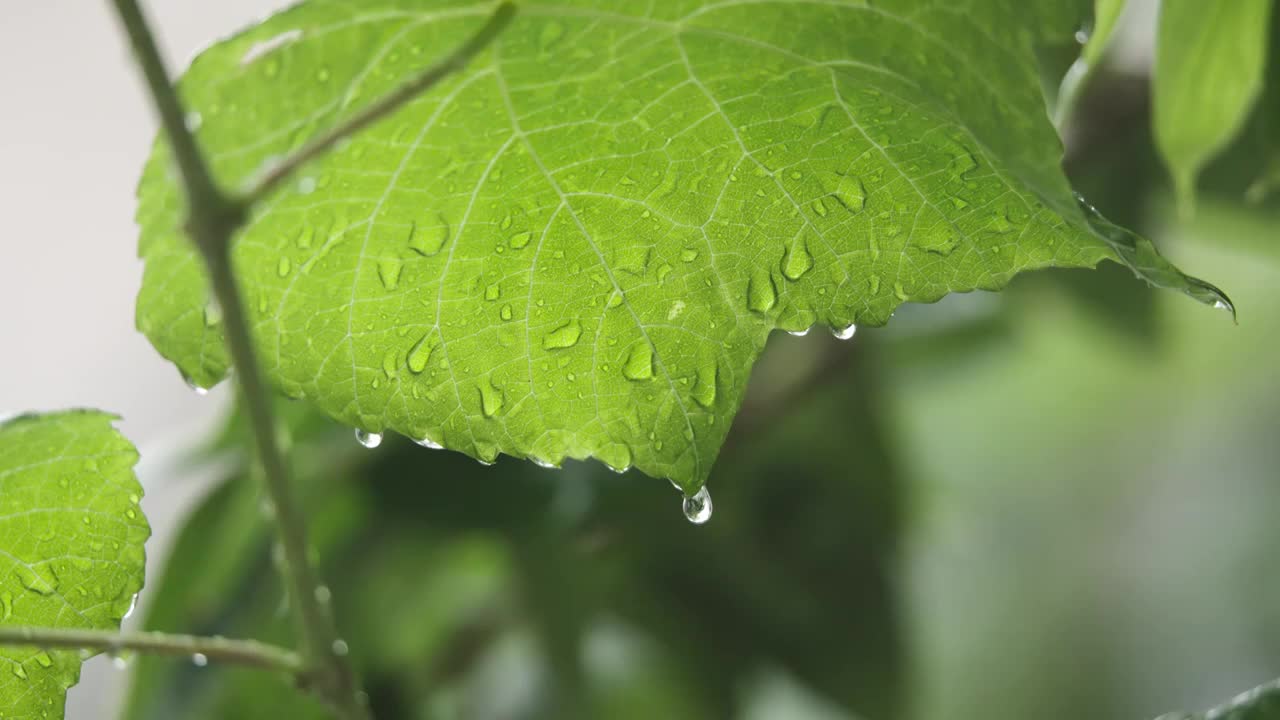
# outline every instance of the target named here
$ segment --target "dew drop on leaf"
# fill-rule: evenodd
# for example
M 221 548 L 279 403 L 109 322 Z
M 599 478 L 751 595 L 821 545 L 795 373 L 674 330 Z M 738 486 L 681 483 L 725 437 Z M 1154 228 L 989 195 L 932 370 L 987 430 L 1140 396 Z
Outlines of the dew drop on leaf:
M 582 332 L 581 324 L 577 321 L 569 321 L 559 326 L 545 335 L 542 344 L 544 349 L 564 349 L 572 347 L 577 344 Z
M 857 214 L 865 208 L 866 195 L 864 185 L 860 179 L 851 175 L 839 173 L 825 173 L 822 177 L 823 186 L 843 207 L 851 213 Z
M 807 273 L 814 265 L 813 256 L 809 253 L 806 243 L 801 237 L 797 236 L 789 245 L 782 261 L 781 268 L 783 274 L 788 280 L 797 281 Z
M 34 658 L 39 666 L 46 669 L 52 667 L 53 663 L 52 659 L 47 652 L 40 652 Z
M 700 525 L 710 520 L 713 512 L 713 504 L 708 489 L 704 486 L 695 495 L 683 497 L 682 506 L 685 517 L 692 523 Z
M 498 284 L 491 284 L 486 287 L 484 296 L 487 301 L 495 301 L 501 297 L 501 290 Z
M 372 449 L 378 447 L 381 443 L 384 436 L 380 433 L 366 431 L 362 429 L 355 429 L 355 435 L 356 439 L 360 444 L 366 448 Z
M 410 351 L 407 357 L 407 363 L 410 371 L 416 374 L 422 373 L 426 368 L 430 359 L 433 349 L 430 339 L 430 332 L 421 338 L 413 347 Z
M 508 244 L 513 249 L 523 249 L 529 244 L 533 233 L 526 231 L 517 234 L 511 237 Z
M 502 391 L 494 386 L 489 378 L 480 380 L 479 387 L 482 411 L 485 417 L 491 418 L 501 411 L 504 404 L 504 395 Z
M 714 406 L 717 390 L 717 379 L 718 369 L 715 364 L 709 364 L 698 369 L 696 382 L 692 391 L 692 396 L 697 403 L 704 408 L 710 409 Z
M 629 380 L 640 381 L 651 379 L 654 375 L 653 364 L 653 348 L 647 341 L 642 341 L 631 350 L 622 368 L 623 375 Z
M 14 568 L 14 573 L 22 585 L 29 590 L 40 595 L 52 595 L 58 588 L 60 582 L 49 565 L 41 565 L 34 568 L 23 564 L 17 564 Z
M 397 289 L 403 266 L 402 261 L 398 258 L 384 258 L 378 262 L 377 269 L 379 278 L 384 288 L 389 291 Z
M 758 270 L 752 274 L 748 283 L 747 294 L 747 303 L 750 310 L 759 313 L 765 313 L 771 310 L 775 305 L 777 300 L 776 291 L 772 277 L 767 271 Z
M 508 321 L 512 320 L 513 316 L 513 310 L 511 304 L 504 304 L 499 313 L 500 317 L 503 321 Z
M 288 276 L 292 269 L 292 263 L 289 257 L 283 256 L 277 261 L 277 274 L 280 278 L 284 278 Z
M 440 252 L 449 238 L 450 226 L 443 216 L 437 216 L 435 223 L 429 226 L 420 228 L 415 223 L 411 228 L 408 240 L 409 248 L 420 255 L 427 257 L 434 256 Z

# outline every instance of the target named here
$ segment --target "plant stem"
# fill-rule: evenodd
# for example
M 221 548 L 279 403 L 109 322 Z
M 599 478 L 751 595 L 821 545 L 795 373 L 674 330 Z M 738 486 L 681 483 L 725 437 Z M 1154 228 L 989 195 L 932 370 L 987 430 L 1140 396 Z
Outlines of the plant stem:
M 307 143 L 288 157 L 273 165 L 243 196 L 248 203 L 257 202 L 266 196 L 301 166 L 319 156 L 339 142 L 392 113 L 449 75 L 462 69 L 498 36 L 515 15 L 516 9 L 512 2 L 501 2 L 493 12 L 484 26 L 466 42 L 445 58 L 386 95 L 371 103 L 359 112 Z
M 230 239 L 247 217 L 247 206 L 226 196 L 215 184 L 204 158 L 185 123 L 182 105 L 173 87 L 150 30 L 136 0 L 113 0 L 149 87 L 185 187 L 188 206 L 187 231 L 205 259 L 215 297 L 222 310 L 226 338 L 253 431 L 257 453 L 263 468 L 267 492 L 274 507 L 284 558 L 282 566 L 302 641 L 302 653 L 315 680 L 315 689 L 332 704 L 339 715 L 349 720 L 363 720 L 369 717 L 358 682 L 345 656 L 345 645 L 340 644 L 326 598 L 310 561 L 304 517 L 292 494 L 284 458 L 278 445 L 271 397 L 257 360 L 230 259 Z
M 304 675 L 306 669 L 300 656 L 291 650 L 251 640 L 235 640 L 218 637 L 207 637 L 150 632 L 132 633 L 119 633 L 106 631 L 21 627 L 0 627 L 0 646 L 33 646 L 45 649 L 56 648 L 83 649 L 113 653 L 132 651 L 158 655 L 191 657 L 201 655 L 208 659 L 297 675 Z

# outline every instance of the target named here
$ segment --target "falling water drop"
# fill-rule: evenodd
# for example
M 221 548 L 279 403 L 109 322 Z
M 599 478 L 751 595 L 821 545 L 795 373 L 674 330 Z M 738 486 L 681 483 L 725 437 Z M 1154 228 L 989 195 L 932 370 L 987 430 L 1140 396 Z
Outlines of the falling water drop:
M 381 443 L 384 436 L 380 433 L 366 431 L 362 429 L 355 429 L 355 435 L 356 439 L 360 444 L 366 448 L 372 449 L 378 447 Z
M 202 653 L 194 653 L 192 656 L 192 663 L 197 667 L 206 667 L 208 663 L 208 657 Z
M 713 504 L 708 490 L 705 486 L 692 496 L 683 497 L 683 512 L 687 519 L 692 523 L 700 525 L 710 520 L 713 510 Z
M 856 324 L 851 324 L 843 328 L 832 328 L 832 335 L 839 340 L 850 340 L 855 334 L 857 329 Z
M 349 654 L 349 647 L 347 641 L 340 639 L 335 639 L 332 644 L 332 651 L 335 656 L 344 657 Z

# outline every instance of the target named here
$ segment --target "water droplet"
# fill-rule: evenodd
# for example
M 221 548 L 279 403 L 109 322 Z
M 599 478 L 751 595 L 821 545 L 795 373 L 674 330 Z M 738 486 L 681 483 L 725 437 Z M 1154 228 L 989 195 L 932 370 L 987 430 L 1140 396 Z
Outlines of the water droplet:
M 782 261 L 781 268 L 783 275 L 790 280 L 797 281 L 813 267 L 814 261 L 804 240 L 797 236 L 789 245 Z
M 334 640 L 332 644 L 332 650 L 334 655 L 341 657 L 345 657 L 349 652 L 349 647 L 347 642 L 339 638 Z
M 322 605 L 326 605 L 330 603 L 332 598 L 331 590 L 326 585 L 318 585 L 315 589 L 314 594 L 317 602 Z
M 15 662 L 11 665 L 13 674 L 20 679 L 24 680 L 28 679 L 28 675 L 23 665 Z
M 205 396 L 209 394 L 210 389 L 200 385 L 193 379 L 189 376 L 183 373 L 182 378 L 185 384 L 194 392 L 199 396 Z
M 37 664 L 46 669 L 52 667 L 53 661 L 47 652 L 40 652 L 35 657 Z
M 443 449 L 443 445 L 435 441 L 427 435 L 422 438 L 414 441 L 418 445 L 429 449 L 438 450 Z
M 203 123 L 202 115 L 197 111 L 189 111 L 185 117 L 185 124 L 188 131 L 194 133 L 200 129 Z
M 409 248 L 420 255 L 428 257 L 438 254 L 450 237 L 450 226 L 442 215 L 437 215 L 437 223 L 420 229 L 415 223 L 411 228 L 408 240 Z
M 381 443 L 384 436 L 380 433 L 367 431 L 362 429 L 355 429 L 355 438 L 360 444 L 366 448 L 372 449 L 378 447 Z
M 484 378 L 479 382 L 479 387 L 482 411 L 485 417 L 492 417 L 502 410 L 504 403 L 504 393 L 498 388 L 494 387 L 489 378 Z
M 713 510 L 713 504 L 708 489 L 704 486 L 694 496 L 684 496 L 682 506 L 685 517 L 692 523 L 700 525 L 710 520 Z
M 681 257 L 682 261 L 687 263 L 695 261 L 699 256 L 698 250 L 687 248 L 681 252 Z
M 491 284 L 486 287 L 484 296 L 487 301 L 495 301 L 501 297 L 501 289 L 499 285 L 495 284 Z
M 804 337 L 808 335 L 810 331 L 810 328 L 806 328 L 801 330 L 793 330 L 787 331 L 789 335 L 796 337 Z
M 398 258 L 385 258 L 378 261 L 377 270 L 378 274 L 384 288 L 389 291 L 397 289 L 403 266 L 402 261 Z
M 131 597 L 128 607 L 121 617 L 122 622 L 132 616 L 136 609 L 138 604 L 139 594 L 135 592 Z
M 425 370 L 427 366 L 434 348 L 431 341 L 431 333 L 426 333 L 412 348 L 407 357 L 407 364 L 411 372 L 415 374 L 420 374 Z
M 513 316 L 513 310 L 511 304 L 504 304 L 499 313 L 500 317 L 503 321 L 510 321 Z
M 11 593 L 7 591 L 4 592 L 0 592 L 0 622 L 8 619 L 12 613 L 12 606 L 13 598 Z
M 208 666 L 208 660 L 207 656 L 201 653 L 196 653 L 192 655 L 192 662 L 194 666 L 202 668 Z
M 206 327 L 212 328 L 218 326 L 222 320 L 222 314 L 220 306 L 215 301 L 211 300 L 205 305 L 203 312 L 203 318 Z
M 582 332 L 581 324 L 577 321 L 569 321 L 549 332 L 544 336 L 542 345 L 544 349 L 563 349 L 572 347 L 577 344 Z
M 278 260 L 277 267 L 277 275 L 282 278 L 288 277 L 292 269 L 292 260 L 287 256 L 283 256 Z
M 113 668 L 119 671 L 127 670 L 128 664 L 128 658 L 118 650 L 109 651 Z
M 865 208 L 866 194 L 864 186 L 860 179 L 852 175 L 831 172 L 822 174 L 822 184 L 831 196 L 850 212 L 855 214 L 861 212 Z
M 776 290 L 772 277 L 766 270 L 758 269 L 750 278 L 747 290 L 747 303 L 750 310 L 759 313 L 766 313 L 774 307 L 777 301 Z
M 508 244 L 513 249 L 523 249 L 529 244 L 533 233 L 526 231 L 517 234 L 511 237 Z
M 305 176 L 298 181 L 297 186 L 297 193 L 304 195 L 308 195 L 314 192 L 317 186 L 317 182 L 316 178 L 309 176 Z
M 828 213 L 828 210 L 824 201 L 820 198 L 815 200 L 811 203 L 811 207 L 815 213 L 821 217 L 826 217 Z
M 528 458 L 538 467 L 546 469 L 557 469 L 560 467 L 552 462 L 531 456 Z
M 651 379 L 654 375 L 653 364 L 653 348 L 647 341 L 642 341 L 634 346 L 623 366 L 622 371 L 625 377 L 630 380 L 639 381 Z
M 19 564 L 14 567 L 14 573 L 25 588 L 40 595 L 50 595 L 56 592 L 60 582 L 49 565 L 39 565 L 34 567 Z
M 717 390 L 717 382 L 718 368 L 714 363 L 698 369 L 696 382 L 692 391 L 693 399 L 701 406 L 708 409 L 713 408 Z
M 839 340 L 848 340 L 855 336 L 857 328 L 856 324 L 851 324 L 843 328 L 832 328 L 832 335 Z

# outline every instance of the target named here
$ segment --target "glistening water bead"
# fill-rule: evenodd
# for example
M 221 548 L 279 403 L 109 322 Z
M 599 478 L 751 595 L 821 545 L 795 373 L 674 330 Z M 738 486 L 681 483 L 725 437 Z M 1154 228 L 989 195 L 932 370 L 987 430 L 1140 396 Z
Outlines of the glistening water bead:
M 855 324 L 851 324 L 843 328 L 832 328 L 832 335 L 839 340 L 849 340 L 855 335 L 857 328 Z
M 356 439 L 360 444 L 366 448 L 372 449 L 377 447 L 381 444 L 383 437 L 382 433 L 371 432 L 360 429 L 355 429 L 355 435 Z
M 710 520 L 713 510 L 713 503 L 708 490 L 705 486 L 692 496 L 683 497 L 683 512 L 687 519 L 692 523 L 700 525 Z

